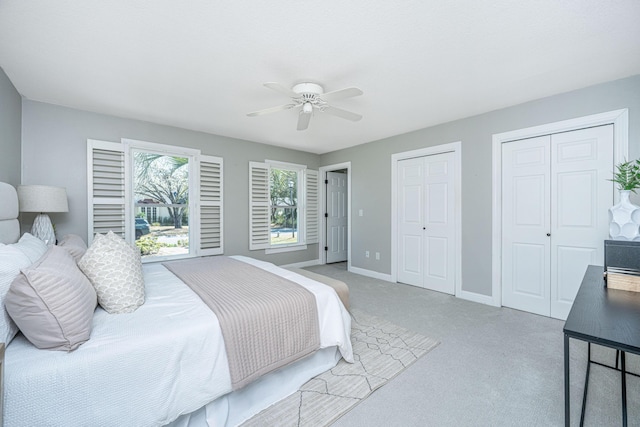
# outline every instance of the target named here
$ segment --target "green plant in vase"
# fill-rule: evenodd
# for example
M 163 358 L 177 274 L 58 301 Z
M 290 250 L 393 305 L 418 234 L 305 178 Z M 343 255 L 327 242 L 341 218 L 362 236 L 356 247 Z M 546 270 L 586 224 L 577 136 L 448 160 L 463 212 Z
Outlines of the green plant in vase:
M 616 170 L 612 181 L 619 185 L 618 186 L 620 191 L 631 191 L 636 192 L 636 189 L 640 188 L 640 160 L 633 161 L 627 161 L 616 165 Z

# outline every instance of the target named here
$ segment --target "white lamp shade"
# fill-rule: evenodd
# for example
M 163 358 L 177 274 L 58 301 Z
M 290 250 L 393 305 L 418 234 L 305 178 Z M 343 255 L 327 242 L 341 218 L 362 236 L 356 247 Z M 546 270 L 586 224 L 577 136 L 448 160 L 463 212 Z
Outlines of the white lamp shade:
M 41 213 L 68 212 L 68 207 L 66 189 L 62 187 L 47 186 L 41 185 L 22 185 L 17 188 L 19 203 L 19 210 L 22 212 L 36 212 Z

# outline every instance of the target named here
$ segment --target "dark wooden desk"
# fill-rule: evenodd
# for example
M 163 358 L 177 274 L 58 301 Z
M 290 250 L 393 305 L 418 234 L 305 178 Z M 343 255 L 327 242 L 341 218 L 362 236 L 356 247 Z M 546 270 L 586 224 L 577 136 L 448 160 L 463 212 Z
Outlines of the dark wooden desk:
M 622 413 L 623 425 L 627 427 L 626 378 L 625 352 L 640 354 L 640 292 L 632 292 L 608 289 L 604 286 L 603 273 L 603 267 L 589 265 L 564 327 L 564 370 L 565 392 L 565 426 L 570 426 L 569 338 L 574 338 L 589 342 L 589 351 L 582 410 L 581 425 L 584 419 L 584 409 L 587 395 L 590 366 L 592 362 L 590 355 L 590 344 L 594 343 L 612 348 L 621 351 L 620 368 L 610 367 L 621 371 L 622 387 Z

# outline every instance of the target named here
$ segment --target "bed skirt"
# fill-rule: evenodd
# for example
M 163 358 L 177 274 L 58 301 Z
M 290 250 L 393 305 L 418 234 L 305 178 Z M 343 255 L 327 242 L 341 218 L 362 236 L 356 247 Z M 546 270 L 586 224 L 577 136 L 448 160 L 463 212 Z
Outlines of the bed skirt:
M 239 425 L 261 411 L 295 392 L 310 379 L 334 367 L 342 357 L 337 347 L 330 347 L 321 350 L 288 366 L 272 372 L 243 388 L 223 396 L 217 399 L 192 413 L 183 415 L 167 426 L 171 427 L 230 427 Z

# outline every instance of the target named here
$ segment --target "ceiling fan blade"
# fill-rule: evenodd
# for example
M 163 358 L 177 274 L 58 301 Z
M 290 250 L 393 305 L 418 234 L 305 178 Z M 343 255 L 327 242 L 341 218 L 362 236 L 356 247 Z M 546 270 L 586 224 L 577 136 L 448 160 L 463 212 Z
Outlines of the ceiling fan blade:
M 319 96 L 325 101 L 328 102 L 362 95 L 363 91 L 355 87 L 350 87 L 352 88 L 347 88 L 329 92 L 325 93 Z
M 297 126 L 297 131 L 305 130 L 308 128 L 312 113 L 305 113 L 301 111 L 299 115 Z
M 296 98 L 300 96 L 294 92 L 290 89 L 278 83 L 274 82 L 266 82 L 268 83 L 264 83 L 264 86 L 291 98 Z
M 282 105 L 252 112 L 251 112 L 246 115 L 252 117 L 272 113 L 273 113 L 293 108 L 297 105 L 293 104 L 284 104 L 286 105 Z
M 335 107 L 330 106 L 326 106 L 323 110 L 323 112 L 352 121 L 359 121 L 363 116 L 352 112 Z

